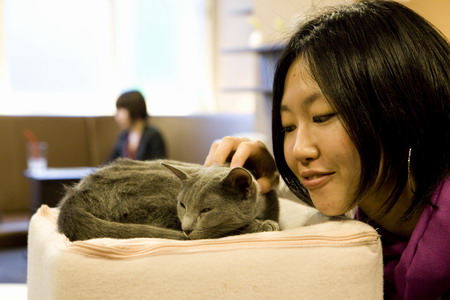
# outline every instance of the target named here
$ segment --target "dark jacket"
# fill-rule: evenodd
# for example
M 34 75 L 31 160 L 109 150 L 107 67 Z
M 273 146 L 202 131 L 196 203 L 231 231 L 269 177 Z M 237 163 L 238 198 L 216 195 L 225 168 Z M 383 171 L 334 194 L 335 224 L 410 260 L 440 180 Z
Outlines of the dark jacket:
M 134 159 L 139 160 L 150 160 L 155 159 L 166 158 L 166 150 L 164 140 L 162 136 L 158 130 L 154 127 L 147 125 L 144 129 L 140 142 L 135 155 Z M 127 151 L 128 131 L 125 131 L 120 134 L 117 142 L 110 156 L 109 161 L 111 161 L 119 157 L 128 157 Z

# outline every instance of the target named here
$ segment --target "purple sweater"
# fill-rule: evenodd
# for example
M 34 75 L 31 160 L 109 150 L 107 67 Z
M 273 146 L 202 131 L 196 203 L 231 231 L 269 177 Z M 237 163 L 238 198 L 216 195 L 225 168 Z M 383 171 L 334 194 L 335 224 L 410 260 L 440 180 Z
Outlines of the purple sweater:
M 437 208 L 426 206 L 409 240 L 395 235 L 384 230 L 379 226 L 375 225 L 381 236 L 383 247 L 385 299 L 438 299 L 450 299 L 450 176 L 439 185 L 432 198 L 432 202 Z M 358 211 L 356 218 L 361 220 L 365 217 L 363 211 Z

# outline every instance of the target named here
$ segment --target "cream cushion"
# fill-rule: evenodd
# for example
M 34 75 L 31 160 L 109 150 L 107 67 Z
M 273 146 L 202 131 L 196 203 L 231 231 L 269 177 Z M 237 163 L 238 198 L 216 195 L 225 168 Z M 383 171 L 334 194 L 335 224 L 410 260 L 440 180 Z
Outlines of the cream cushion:
M 161 239 L 140 238 L 123 240 L 106 238 L 84 241 L 71 242 L 57 230 L 58 209 L 42 206 L 31 219 L 29 231 L 28 260 L 28 299 L 227 299 L 383 299 L 383 289 L 381 245 L 378 233 L 367 224 L 353 220 L 328 220 L 323 217 L 319 223 L 316 213 L 303 205 L 283 199 L 281 208 L 282 218 L 288 212 L 297 217 L 290 221 L 283 220 L 283 230 L 278 232 L 263 232 L 208 240 L 180 241 Z

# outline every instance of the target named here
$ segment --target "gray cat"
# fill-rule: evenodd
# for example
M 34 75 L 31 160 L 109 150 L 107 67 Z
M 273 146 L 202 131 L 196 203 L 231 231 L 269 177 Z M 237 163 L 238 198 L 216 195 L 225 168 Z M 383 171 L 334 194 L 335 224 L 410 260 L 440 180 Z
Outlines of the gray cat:
M 211 167 L 169 160 L 139 161 L 124 159 L 118 159 L 110 164 L 99 169 L 86 177 L 74 187 L 70 187 L 59 205 L 60 211 L 58 222 L 59 230 L 72 241 L 106 237 L 115 238 L 129 238 L 144 237 L 178 239 L 196 239 L 215 238 L 244 233 L 280 230 L 278 225 L 279 203 L 274 191 L 263 195 L 259 195 L 253 176 L 245 168 Z

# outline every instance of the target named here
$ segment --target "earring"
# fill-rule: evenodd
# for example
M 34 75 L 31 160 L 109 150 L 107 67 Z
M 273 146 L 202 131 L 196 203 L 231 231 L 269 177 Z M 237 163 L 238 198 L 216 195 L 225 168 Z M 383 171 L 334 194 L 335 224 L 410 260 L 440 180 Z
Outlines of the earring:
M 408 158 L 407 162 L 408 174 L 408 184 L 410 189 L 413 194 L 415 194 L 415 190 L 413 188 L 413 184 L 412 179 L 413 181 L 411 174 L 411 162 L 412 148 L 409 148 Z

